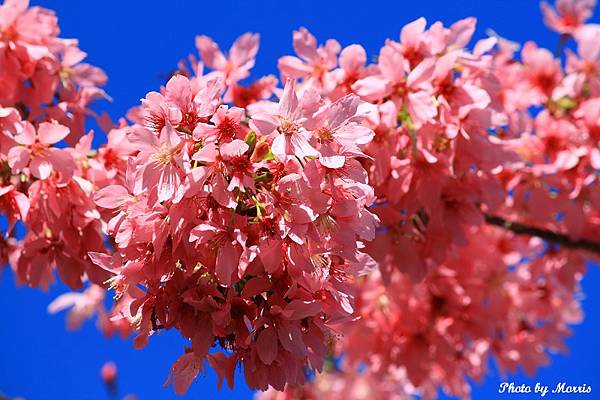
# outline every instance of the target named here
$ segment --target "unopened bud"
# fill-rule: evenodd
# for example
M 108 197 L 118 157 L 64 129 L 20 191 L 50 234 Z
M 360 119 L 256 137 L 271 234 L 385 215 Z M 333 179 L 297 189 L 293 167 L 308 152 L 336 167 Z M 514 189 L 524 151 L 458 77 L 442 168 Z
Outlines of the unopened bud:
M 113 385 L 116 381 L 117 377 L 117 368 L 114 362 L 109 361 L 104 364 L 101 369 L 101 377 L 105 384 L 109 385 Z
M 270 151 L 269 145 L 265 142 L 260 142 L 258 143 L 257 143 L 252 154 L 251 159 L 252 162 L 258 162 L 264 160 L 269 155 Z

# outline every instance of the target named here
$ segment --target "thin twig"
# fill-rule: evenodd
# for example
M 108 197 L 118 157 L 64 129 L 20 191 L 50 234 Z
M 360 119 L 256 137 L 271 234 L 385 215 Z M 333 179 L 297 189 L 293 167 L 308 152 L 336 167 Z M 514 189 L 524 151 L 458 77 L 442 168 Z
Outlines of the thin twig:
M 566 248 L 584 250 L 598 254 L 600 254 L 600 243 L 584 239 L 574 239 L 565 234 L 546 229 L 529 226 L 521 223 L 507 220 L 501 217 L 484 213 L 485 220 L 488 224 L 500 227 L 509 230 L 518 235 L 525 235 L 538 237 L 549 242 L 557 244 Z
M 562 58 L 564 53 L 565 46 L 569 40 L 570 36 L 569 34 L 562 34 L 559 39 L 559 41 L 556 49 L 554 54 L 555 58 Z

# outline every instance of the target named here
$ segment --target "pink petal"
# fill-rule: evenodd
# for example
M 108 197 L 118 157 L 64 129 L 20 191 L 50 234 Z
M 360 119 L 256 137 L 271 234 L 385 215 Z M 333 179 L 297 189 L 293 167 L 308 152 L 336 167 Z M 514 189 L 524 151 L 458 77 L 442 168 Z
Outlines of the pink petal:
M 291 324 L 282 324 L 278 328 L 278 337 L 281 344 L 284 349 L 292 353 L 297 355 L 302 356 L 306 355 L 307 351 L 306 347 L 302 338 L 302 334 L 298 328 Z
M 400 39 L 402 43 L 408 47 L 417 47 L 419 43 L 423 38 L 423 33 L 425 30 L 427 22 L 425 18 L 422 17 L 412 22 L 411 22 L 403 27 L 400 35 Z
M 217 352 L 207 356 L 207 361 L 217 374 L 219 379 L 217 386 L 219 391 L 222 385 L 223 379 L 225 379 L 229 388 L 232 389 L 234 388 L 234 381 L 235 369 L 237 362 L 237 357 L 233 355 L 228 358 L 223 352 Z
M 27 122 L 23 125 L 23 130 L 19 134 L 14 137 L 14 140 L 18 143 L 27 146 L 33 145 L 36 139 L 35 130 L 34 126 L 31 123 Z
M 260 276 L 249 279 L 242 290 L 241 297 L 245 299 L 249 299 L 254 296 L 264 292 L 269 289 L 271 284 L 269 280 L 266 276 Z
M 562 28 L 562 24 L 560 18 L 552 7 L 546 2 L 540 3 L 541 9 L 544 19 L 544 23 L 550 28 L 557 32 L 562 33 L 563 29 Z
M 213 125 L 211 125 L 203 123 L 199 123 L 194 129 L 193 134 L 194 139 L 199 140 L 203 138 L 207 138 L 216 137 L 218 132 L 218 129 Z
M 251 33 L 246 33 L 236 39 L 231 48 L 229 52 L 229 56 L 233 64 L 237 66 L 241 66 L 255 57 L 257 53 L 259 45 L 259 35 Z
M 192 197 L 203 189 L 206 180 L 210 174 L 210 169 L 204 166 L 200 166 L 193 169 L 188 173 L 186 181 L 186 185 L 187 187 L 184 193 L 186 197 Z
M 279 58 L 278 63 L 278 69 L 280 70 L 282 77 L 289 79 L 297 79 L 302 78 L 310 74 L 312 70 L 311 66 L 306 64 L 305 62 L 298 58 L 293 56 L 284 56 Z
M 213 180 L 213 184 L 211 190 L 212 195 L 217 202 L 222 206 L 228 208 L 235 208 L 237 205 L 237 203 L 233 197 L 232 193 L 227 189 L 228 184 L 224 177 L 222 173 L 215 173 Z
M 316 61 L 318 58 L 317 47 L 317 43 L 316 39 L 306 28 L 302 27 L 298 31 L 294 31 L 293 36 L 293 46 L 295 51 L 299 56 L 308 61 Z
M 271 365 L 277 356 L 278 348 L 278 342 L 277 335 L 274 328 L 270 327 L 260 332 L 256 341 L 256 350 L 260 359 L 263 363 L 267 365 Z
M 269 274 L 273 274 L 281 268 L 282 263 L 282 259 L 283 253 L 282 244 L 280 240 L 264 240 L 259 247 L 260 252 L 259 253 L 260 260 L 262 261 L 265 271 Z
M 127 138 L 133 147 L 143 152 L 150 153 L 154 152 L 158 148 L 160 148 L 160 145 L 157 136 L 152 132 L 142 127 L 137 128 L 139 129 L 133 129 L 128 133 Z
M 109 254 L 93 252 L 88 252 L 88 256 L 91 262 L 104 270 L 105 270 L 114 274 L 118 273 L 121 266 L 119 264 L 118 258 Z
M 232 274 L 237 271 L 240 255 L 239 248 L 235 247 L 231 242 L 227 241 L 219 248 L 217 255 L 215 273 L 220 282 L 228 286 L 231 284 Z
M 52 172 L 53 169 L 51 164 L 48 159 L 41 157 L 35 157 L 30 164 L 30 168 L 31 172 L 36 178 L 44 180 L 48 178 Z
M 40 142 L 47 145 L 55 144 L 65 138 L 70 132 L 69 128 L 65 126 L 55 123 L 41 122 L 38 128 L 38 137 Z
M 590 161 L 593 168 L 597 170 L 600 170 L 600 150 L 596 148 L 593 148 L 590 152 Z
M 370 76 L 363 79 L 359 80 L 352 85 L 352 90 L 358 95 L 368 100 L 376 100 L 385 97 L 391 90 L 391 86 L 389 83 L 389 81 L 382 76 Z
M 353 94 L 349 94 L 340 98 L 330 105 L 327 108 L 331 116 L 330 119 L 329 124 L 331 128 L 336 128 L 349 119 L 355 116 L 361 101 L 359 97 Z
M 458 21 L 450 27 L 451 34 L 449 39 L 453 45 L 459 48 L 465 47 L 469 42 L 475 31 L 477 19 L 470 17 Z
M 600 25 L 594 24 L 587 24 L 582 26 L 575 31 L 574 36 L 577 42 L 579 56 L 584 60 L 594 63 L 600 58 Z
M 343 166 L 345 162 L 345 156 L 341 155 L 337 155 L 325 156 L 321 155 L 319 158 L 319 162 L 324 166 L 331 169 L 335 169 L 343 167 Z
M 237 156 L 241 156 L 243 154 L 249 149 L 249 145 L 239 139 L 237 139 L 225 144 L 220 146 L 220 150 L 221 154 L 225 159 L 229 159 Z
M 219 229 L 213 225 L 207 224 L 200 224 L 191 230 L 189 237 L 190 242 L 196 241 L 200 244 L 205 243 L 211 240 L 219 231 Z
M 19 146 L 11 148 L 8 153 L 8 163 L 11 168 L 14 172 L 19 172 L 23 170 L 28 164 L 30 160 L 30 156 L 31 152 L 28 148 Z
M 56 170 L 60 175 L 63 182 L 69 180 L 73 175 L 77 167 L 75 162 L 71 153 L 65 149 L 52 148 L 48 150 L 48 160 L 52 165 L 54 170 Z
M 217 150 L 216 146 L 213 142 L 209 142 L 192 156 L 192 159 L 195 160 L 201 161 L 205 163 L 212 163 L 216 160 L 217 154 Z
M 181 180 L 178 172 L 176 167 L 172 165 L 166 165 L 161 171 L 157 186 L 158 201 L 162 202 L 163 201 L 170 200 L 175 193 L 177 186 L 179 186 Z
M 363 145 L 368 143 L 374 138 L 375 134 L 369 127 L 356 123 L 350 123 L 342 126 L 335 131 L 335 137 L 336 141 L 343 145 L 347 147 L 354 147 L 357 145 Z
M 272 116 L 268 114 L 263 113 L 259 113 L 253 115 L 250 121 L 250 128 L 264 136 L 268 136 L 272 134 L 276 130 L 278 123 L 276 119 Z
M 84 296 L 80 293 L 68 292 L 70 293 L 65 293 L 59 296 L 50 303 L 47 308 L 48 313 L 54 314 L 70 307 L 78 303 L 81 299 Z
M 73 78 L 78 85 L 83 86 L 102 86 L 106 84 L 108 77 L 102 69 L 96 67 L 85 63 L 81 63 L 73 67 L 74 74 Z M 103 129 L 107 132 L 109 130 Z
M 173 386 L 176 394 L 180 395 L 184 395 L 193 381 L 194 381 L 200 371 L 204 370 L 203 361 L 192 352 L 190 352 L 179 357 L 173 365 L 164 386 L 166 386 L 170 383 L 171 375 L 173 378 Z
M 78 48 L 74 46 L 69 46 L 64 50 L 62 57 L 62 64 L 66 66 L 72 66 L 82 61 L 87 55 L 86 53 L 82 51 Z
M 407 86 L 411 88 L 420 88 L 424 84 L 432 79 L 435 68 L 435 58 L 427 58 L 419 63 L 410 73 L 407 78 Z
M 188 78 L 179 74 L 177 74 L 170 78 L 166 85 L 165 90 L 165 96 L 168 101 L 178 106 L 179 108 L 184 109 L 189 106 L 192 100 L 192 93 L 191 86 L 190 82 Z
M 18 192 L 17 191 L 14 195 L 14 200 L 16 201 L 20 216 L 23 221 L 26 217 L 28 213 L 30 206 L 29 197 L 22 193 Z
M 95 193 L 94 198 L 94 202 L 99 206 L 104 208 L 111 209 L 117 208 L 124 204 L 132 198 L 128 191 L 125 187 L 118 185 L 111 185 L 101 189 Z
M 399 83 L 403 81 L 405 75 L 404 72 L 404 67 L 405 61 L 403 55 L 398 50 L 388 45 L 380 49 L 379 62 L 379 67 L 383 76 L 388 80 L 394 83 Z
M 214 342 L 214 336 L 213 336 L 210 323 L 199 326 L 196 331 L 192 339 L 192 346 L 194 353 L 198 356 L 205 357 L 208 353 L 210 349 Z
M 437 115 L 437 109 L 433 100 L 432 96 L 428 93 L 424 91 L 408 93 L 409 106 L 409 110 L 413 117 L 413 123 L 418 124 L 426 122 L 433 118 Z
M 291 136 L 290 141 L 290 146 L 292 151 L 296 156 L 300 158 L 309 157 L 318 157 L 320 154 L 308 141 L 305 136 L 301 133 L 296 133 Z M 279 136 L 284 136 L 283 134 Z
M 291 320 L 298 320 L 314 316 L 321 312 L 322 308 L 322 304 L 321 301 L 313 300 L 314 301 L 293 300 L 286 306 L 284 310 L 284 314 Z
M 296 92 L 296 80 L 288 79 L 284 88 L 282 96 L 279 103 L 279 114 L 284 117 L 291 118 L 298 107 L 299 101 Z
M 343 49 L 340 54 L 339 63 L 342 68 L 347 72 L 356 72 L 360 70 L 366 63 L 366 52 L 364 48 L 359 45 L 353 44 Z
M 271 148 L 272 153 L 281 161 L 285 161 L 287 156 L 286 147 L 287 147 L 286 138 L 284 134 L 280 134 L 275 137 L 275 138 L 272 143 Z
M 210 38 L 206 36 L 202 35 L 196 37 L 196 46 L 204 63 L 209 67 L 213 69 L 220 70 L 225 69 L 227 63 L 226 59 L 220 50 L 217 44 Z

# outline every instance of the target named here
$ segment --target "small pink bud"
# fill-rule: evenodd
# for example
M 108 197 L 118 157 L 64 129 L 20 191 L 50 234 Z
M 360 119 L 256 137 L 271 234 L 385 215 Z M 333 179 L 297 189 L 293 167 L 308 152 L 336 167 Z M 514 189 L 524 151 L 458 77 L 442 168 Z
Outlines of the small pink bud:
M 101 377 L 104 382 L 108 385 L 112 385 L 116 381 L 117 375 L 117 368 L 114 362 L 109 361 L 104 364 L 101 369 Z
M 254 162 L 258 162 L 264 159 L 269 153 L 269 145 L 265 142 L 261 142 L 256 144 L 254 151 L 251 157 L 251 161 Z

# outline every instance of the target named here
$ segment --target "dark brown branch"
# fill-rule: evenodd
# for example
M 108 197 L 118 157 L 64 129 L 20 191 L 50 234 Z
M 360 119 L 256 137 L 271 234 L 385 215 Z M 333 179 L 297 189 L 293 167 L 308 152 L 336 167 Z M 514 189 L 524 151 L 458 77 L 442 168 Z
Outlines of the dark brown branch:
M 501 217 L 484 213 L 485 220 L 488 224 L 500 227 L 509 230 L 518 235 L 525 235 L 537 237 L 549 242 L 571 249 L 576 249 L 585 250 L 593 253 L 600 254 L 600 243 L 584 239 L 575 240 L 567 235 L 549 230 L 530 226 L 517 222 L 509 221 Z

